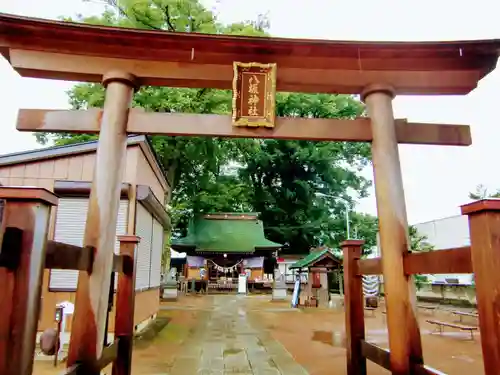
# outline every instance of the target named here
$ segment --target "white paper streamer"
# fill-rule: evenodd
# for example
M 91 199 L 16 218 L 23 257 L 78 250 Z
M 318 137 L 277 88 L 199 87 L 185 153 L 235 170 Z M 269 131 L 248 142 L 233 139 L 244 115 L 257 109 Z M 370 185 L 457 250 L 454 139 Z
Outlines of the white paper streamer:
M 368 297 L 374 297 L 379 295 L 379 279 L 377 275 L 363 275 L 362 278 L 363 290 L 363 294 Z
M 234 265 L 230 267 L 223 267 L 217 264 L 212 260 L 209 260 L 214 264 L 214 268 L 218 271 L 220 272 L 227 273 L 232 272 L 237 270 L 237 266 L 243 261 L 241 260 Z

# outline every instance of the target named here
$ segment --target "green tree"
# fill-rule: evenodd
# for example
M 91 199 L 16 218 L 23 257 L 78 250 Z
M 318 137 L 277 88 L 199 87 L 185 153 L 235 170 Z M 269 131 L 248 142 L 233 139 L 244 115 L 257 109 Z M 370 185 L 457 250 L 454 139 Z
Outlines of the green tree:
M 310 247 L 318 246 L 325 233 L 335 234 L 327 242 L 345 240 L 344 200 L 353 206 L 354 202 L 348 191 L 354 191 L 362 196 L 366 196 L 366 190 L 370 182 L 357 173 L 369 163 L 370 150 L 368 144 L 361 143 L 266 140 L 268 141 L 252 140 L 247 144 L 243 154 L 244 167 L 239 175 L 251 186 L 250 204 L 260 213 L 265 226 L 267 236 L 274 241 L 288 244 L 289 250 L 298 253 L 307 253 Z M 363 105 L 350 96 L 336 95 L 287 94 L 278 95 L 277 104 L 277 115 L 287 117 L 328 118 L 353 118 L 363 114 Z M 325 198 L 327 195 L 339 198 Z
M 425 252 L 429 251 L 434 250 L 434 246 L 427 241 L 428 240 L 427 236 L 421 234 L 415 226 L 409 226 L 410 247 L 413 252 Z
M 377 245 L 378 220 L 375 216 L 365 213 L 353 212 L 352 210 L 349 214 L 350 232 L 349 238 L 364 240 L 365 242 L 362 249 L 364 257 L 370 254 L 372 254 Z M 347 230 L 346 226 L 345 211 L 333 221 L 336 228 L 329 227 L 328 231 L 324 231 L 320 237 L 320 244 L 325 245 L 333 250 L 338 256 L 342 257 L 342 251 L 339 247 L 339 244 L 347 238 Z
M 173 211 L 182 211 L 183 215 L 174 215 L 178 220 L 173 222 L 181 229 L 181 235 L 190 215 L 207 210 L 219 210 L 250 209 L 242 193 L 245 189 L 239 181 L 237 175 L 224 175 L 224 168 L 238 153 L 238 144 L 245 140 L 229 140 L 217 138 L 185 137 L 151 137 L 153 147 L 161 159 L 163 167 L 174 174 L 174 192 L 171 204 Z M 260 16 L 254 21 L 245 21 L 227 25 L 218 22 L 215 14 L 206 8 L 197 0 L 123 0 L 119 2 L 108 0 L 109 8 L 99 17 L 84 18 L 80 16 L 73 19 L 66 16 L 65 20 L 95 24 L 169 31 L 183 31 L 219 34 L 266 35 L 265 29 L 270 24 L 265 16 Z M 172 112 L 228 114 L 231 110 L 231 92 L 226 90 L 167 88 L 169 87 L 143 87 L 134 96 L 132 105 L 153 112 Z M 85 84 L 75 85 L 68 93 L 71 106 L 75 109 L 87 109 L 93 107 L 102 107 L 104 103 L 104 88 L 99 84 Z M 51 141 L 57 145 L 93 140 L 98 135 L 80 134 L 40 134 L 36 135 L 39 142 L 45 144 Z
M 304 253 L 319 243 L 326 232 L 331 243 L 345 239 L 342 198 L 354 206 L 353 196 L 365 196 L 370 182 L 360 176 L 359 171 L 369 163 L 370 152 L 369 145 L 364 143 L 292 141 L 153 136 L 151 140 L 164 168 L 174 174 L 173 197 L 170 203 L 176 235 L 184 235 L 188 218 L 197 213 L 212 211 L 261 211 L 267 235 L 278 242 L 287 243 L 292 251 Z M 81 22 L 156 30 L 253 35 L 265 35 L 269 22 L 264 15 L 254 20 L 225 25 L 219 22 L 213 12 L 204 8 L 198 0 L 120 0 L 120 6 L 110 0 L 110 7 L 101 17 L 77 18 Z M 176 112 L 229 114 L 231 110 L 231 92 L 211 89 L 187 89 L 160 87 L 143 87 L 134 95 L 133 106 L 153 112 Z M 364 114 L 364 106 L 350 95 L 342 95 L 280 93 L 277 97 L 277 115 L 292 117 L 353 118 Z M 73 109 L 84 109 L 103 106 L 105 89 L 99 84 L 78 84 L 68 92 Z M 95 139 L 96 135 L 52 134 L 37 137 L 42 144 L 52 141 L 58 145 Z M 340 198 L 325 200 L 316 196 L 317 191 Z
M 363 254 L 366 255 L 371 253 L 372 249 L 376 248 L 377 244 L 378 221 L 377 217 L 364 213 L 360 213 L 354 212 L 350 216 L 352 231 L 352 237 L 356 239 L 361 239 L 365 241 L 363 248 Z
M 500 198 L 500 189 L 497 189 L 496 192 L 490 192 L 484 185 L 480 184 L 478 186 L 477 184 L 475 191 L 469 193 L 469 198 L 475 200 L 480 200 L 490 198 Z
M 420 234 L 415 226 L 409 226 L 409 234 L 411 250 L 414 252 L 426 252 L 434 250 L 434 246 L 427 241 L 427 236 Z M 428 282 L 428 277 L 425 275 L 421 275 L 417 274 L 413 276 L 415 284 L 417 289 L 421 289 L 424 284 Z

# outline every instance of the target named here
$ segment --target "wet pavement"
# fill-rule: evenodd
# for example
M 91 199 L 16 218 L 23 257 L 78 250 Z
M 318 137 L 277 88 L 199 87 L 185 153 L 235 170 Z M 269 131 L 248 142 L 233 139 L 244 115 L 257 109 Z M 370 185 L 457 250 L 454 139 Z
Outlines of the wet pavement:
M 255 322 L 250 320 L 247 315 L 246 296 L 222 295 L 213 297 L 213 305 L 205 324 L 201 324 L 193 334 L 185 342 L 168 375 L 186 375 L 190 374 L 205 375 L 248 375 L 252 374 L 257 375 L 304 375 L 308 374 L 303 367 L 296 363 L 288 351 L 278 342 L 271 337 L 269 333 Z
M 315 375 L 347 375 L 346 362 L 345 318 L 342 309 L 312 308 L 290 309 L 290 301 L 272 301 L 270 295 L 237 296 L 233 295 L 189 295 L 180 297 L 177 301 L 162 302 L 158 318 L 168 320 L 168 325 L 161 330 L 135 342 L 133 353 L 132 375 L 266 374 Z M 450 329 L 442 334 L 434 334 L 434 328 L 426 320 L 431 318 L 447 322 L 454 322 L 458 319 L 451 313 L 459 308 L 439 306 L 432 315 L 420 311 L 418 316 L 426 365 L 433 367 L 447 374 L 484 374 L 481 348 L 480 333 L 475 333 L 472 341 L 469 334 Z M 381 300 L 381 306 L 375 313 L 365 316 L 366 340 L 388 349 L 388 336 L 384 304 Z M 51 361 L 35 361 L 34 375 L 58 375 L 64 372 L 65 363 L 53 368 Z M 388 371 L 368 360 L 368 375 L 388 375 Z M 102 375 L 111 375 L 110 367 L 103 371 Z M 473 325 L 476 321 L 466 322 Z

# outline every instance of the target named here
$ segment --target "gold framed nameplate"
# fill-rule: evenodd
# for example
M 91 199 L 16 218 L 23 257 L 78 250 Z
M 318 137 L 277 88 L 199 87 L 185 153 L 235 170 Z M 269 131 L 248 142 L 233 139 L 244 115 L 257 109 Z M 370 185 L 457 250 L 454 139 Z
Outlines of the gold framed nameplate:
M 275 127 L 276 73 L 276 63 L 269 64 L 233 62 L 234 71 L 233 84 L 233 98 L 232 113 L 233 125 L 237 126 L 260 127 Z

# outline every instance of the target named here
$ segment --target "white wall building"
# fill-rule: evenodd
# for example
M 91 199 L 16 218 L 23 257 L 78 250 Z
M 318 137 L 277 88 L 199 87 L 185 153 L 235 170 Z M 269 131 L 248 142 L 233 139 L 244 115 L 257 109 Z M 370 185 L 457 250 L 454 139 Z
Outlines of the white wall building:
M 468 216 L 462 215 L 458 215 L 432 221 L 416 224 L 414 226 L 417 230 L 419 234 L 427 237 L 426 241 L 432 245 L 437 250 L 470 246 L 470 240 Z M 473 279 L 473 274 L 442 274 L 438 275 L 429 275 L 429 279 L 435 283 L 446 283 L 471 284 Z
M 462 215 L 448 217 L 416 224 L 413 225 L 417 230 L 419 234 L 427 237 L 426 241 L 433 246 L 436 250 L 440 250 L 468 246 L 470 246 L 470 236 L 469 231 L 468 216 Z M 442 274 L 438 275 L 428 275 L 430 281 L 434 283 L 462 284 L 471 285 L 473 278 L 473 274 Z

